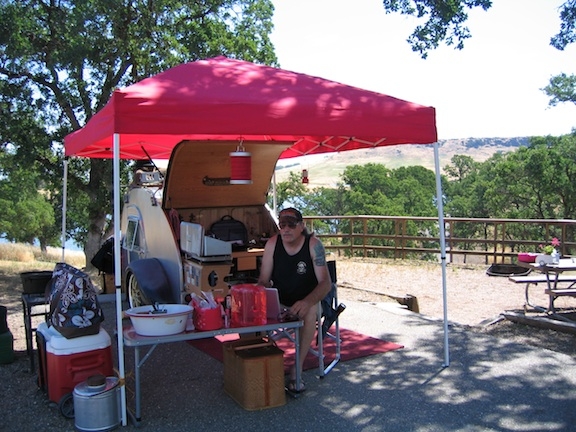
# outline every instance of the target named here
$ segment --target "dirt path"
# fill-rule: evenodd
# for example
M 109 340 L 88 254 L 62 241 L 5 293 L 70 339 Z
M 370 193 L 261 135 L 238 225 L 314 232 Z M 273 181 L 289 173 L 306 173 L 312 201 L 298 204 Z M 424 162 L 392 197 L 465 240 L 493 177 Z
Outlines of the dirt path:
M 415 261 L 369 260 L 340 260 L 338 264 L 338 286 L 359 288 L 395 296 L 413 295 L 417 298 L 420 313 L 442 319 L 444 303 L 443 298 L 442 269 L 440 264 Z M 461 324 L 476 325 L 496 317 L 502 312 L 508 310 L 522 310 L 524 303 L 524 285 L 511 283 L 507 277 L 488 276 L 485 269 L 489 266 L 458 264 L 448 264 L 446 271 L 446 285 L 448 316 L 449 320 Z M 547 298 L 543 293 L 543 289 L 535 288 L 531 290 L 531 299 L 540 304 L 546 304 Z

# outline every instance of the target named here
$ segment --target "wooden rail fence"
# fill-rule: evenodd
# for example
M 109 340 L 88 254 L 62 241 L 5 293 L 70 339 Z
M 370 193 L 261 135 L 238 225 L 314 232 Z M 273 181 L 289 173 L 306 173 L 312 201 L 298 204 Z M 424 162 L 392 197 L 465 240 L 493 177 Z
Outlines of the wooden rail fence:
M 438 218 L 429 217 L 356 215 L 358 216 L 305 216 L 305 222 L 309 230 L 314 232 L 323 242 L 328 252 L 351 257 L 383 257 L 403 259 L 407 258 L 437 260 L 440 253 L 440 243 Z M 576 254 L 576 220 L 459 218 L 445 217 L 447 262 L 475 260 L 481 259 L 486 263 L 506 263 L 515 262 L 518 252 L 538 252 L 541 245 L 550 243 L 555 236 L 560 242 L 560 251 L 563 257 Z

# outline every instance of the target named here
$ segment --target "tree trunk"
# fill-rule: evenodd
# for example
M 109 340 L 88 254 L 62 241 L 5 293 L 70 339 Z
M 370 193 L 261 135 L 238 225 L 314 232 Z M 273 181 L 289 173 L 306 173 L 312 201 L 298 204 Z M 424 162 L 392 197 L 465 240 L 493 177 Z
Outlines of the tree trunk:
M 48 246 L 44 238 L 39 238 L 40 248 L 41 252 L 45 254 L 47 253 L 47 246 Z
M 90 178 L 87 192 L 91 199 L 90 201 L 89 214 L 90 223 L 86 239 L 84 251 L 86 258 L 86 270 L 93 270 L 94 268 L 90 261 L 98 251 L 105 238 L 105 232 L 111 228 L 107 216 L 113 213 L 111 206 L 113 193 L 112 164 L 112 160 L 107 160 L 91 159 Z M 107 203 L 107 205 L 103 207 L 103 203 Z

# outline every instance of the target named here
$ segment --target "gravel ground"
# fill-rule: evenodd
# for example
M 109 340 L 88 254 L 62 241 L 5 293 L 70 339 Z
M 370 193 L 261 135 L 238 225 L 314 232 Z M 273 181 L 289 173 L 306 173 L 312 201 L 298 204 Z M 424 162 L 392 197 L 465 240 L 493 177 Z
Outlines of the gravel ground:
M 491 277 L 486 275 L 486 265 L 452 264 L 447 267 L 447 300 L 449 320 L 471 331 L 486 333 L 499 337 L 564 353 L 576 358 L 576 335 L 531 327 L 497 319 L 503 311 L 523 311 L 524 299 L 524 287 L 510 282 L 504 277 Z M 442 271 L 440 265 L 420 262 L 369 260 L 338 260 L 338 276 L 339 300 L 344 303 L 348 300 L 367 302 L 393 302 L 407 295 L 416 297 L 419 313 L 430 317 L 443 319 Z M 14 337 L 15 360 L 12 364 L 0 365 L 0 381 L 3 387 L 0 396 L 2 411 L 18 412 L 21 418 L 35 418 L 42 417 L 43 430 L 71 430 L 71 423 L 58 414 L 57 405 L 47 400 L 46 394 L 38 389 L 36 374 L 30 372 L 30 364 L 26 352 L 21 301 L 21 285 L 19 270 L 0 270 L 0 304 L 8 307 L 8 325 Z M 20 424 L 4 423 L 3 415 L 0 419 L 0 431 L 27 431 L 26 422 Z M 540 304 L 547 304 L 542 287 L 531 289 L 531 301 Z M 570 308 L 576 305 L 576 299 L 562 299 L 557 304 L 561 307 Z M 107 320 L 103 325 L 113 335 L 113 320 Z
M 525 295 L 525 285 L 511 283 L 507 277 L 488 276 L 486 273 L 487 265 L 473 264 L 448 264 L 446 271 L 447 289 L 446 302 L 449 321 L 460 325 L 472 331 L 486 333 L 512 341 L 549 349 L 576 357 L 576 334 L 566 333 L 519 324 L 502 319 L 501 314 L 506 311 L 524 313 Z M 338 283 L 340 296 L 366 301 L 379 301 L 378 293 L 393 297 L 416 296 L 420 314 L 440 319 L 444 317 L 444 308 L 442 282 L 442 270 L 439 264 L 412 261 L 366 260 L 338 260 Z M 531 304 L 548 305 L 548 296 L 544 294 L 544 286 L 540 285 L 536 286 L 532 285 L 529 292 Z M 556 299 L 555 304 L 558 308 L 567 312 L 573 312 L 576 307 L 576 299 L 564 297 Z M 526 311 L 527 316 L 543 316 L 532 311 Z

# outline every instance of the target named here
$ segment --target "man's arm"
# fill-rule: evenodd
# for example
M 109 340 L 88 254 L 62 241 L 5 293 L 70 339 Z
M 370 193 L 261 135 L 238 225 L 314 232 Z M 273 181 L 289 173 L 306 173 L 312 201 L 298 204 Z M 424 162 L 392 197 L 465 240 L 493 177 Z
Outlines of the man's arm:
M 265 247 L 264 252 L 262 258 L 260 272 L 258 281 L 258 285 L 269 287 L 271 286 L 271 277 L 273 269 L 273 260 L 275 247 L 277 239 L 277 234 L 267 241 Z
M 311 297 L 310 302 L 317 303 L 324 299 L 331 289 L 331 281 L 326 261 L 326 256 L 324 247 L 321 241 L 317 238 L 313 236 L 310 240 L 311 254 L 314 266 L 314 270 L 318 283 L 315 289 L 306 297 Z
M 309 294 L 303 299 L 294 303 L 294 304 L 290 309 L 291 313 L 295 314 L 301 317 L 305 317 L 309 310 L 322 300 L 329 292 L 331 288 L 331 282 L 326 262 L 325 251 L 321 242 L 315 237 L 311 237 L 310 242 L 310 249 L 314 270 L 318 283 L 311 293 Z

